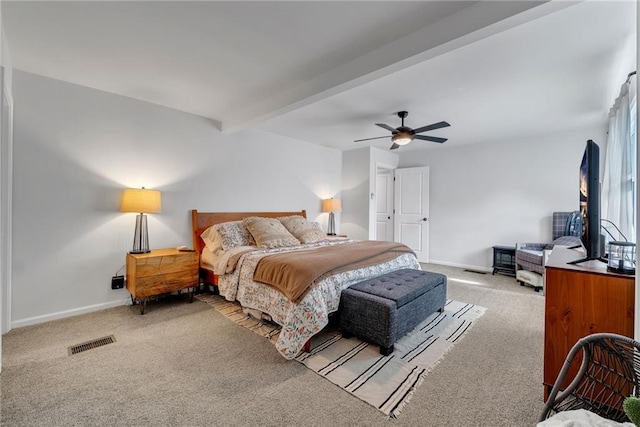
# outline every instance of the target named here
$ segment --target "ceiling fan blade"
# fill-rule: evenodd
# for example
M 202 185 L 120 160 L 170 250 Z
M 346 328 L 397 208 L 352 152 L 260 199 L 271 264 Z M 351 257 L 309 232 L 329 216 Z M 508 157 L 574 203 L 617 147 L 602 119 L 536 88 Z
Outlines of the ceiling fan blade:
M 388 125 L 379 123 L 376 123 L 376 125 L 385 129 L 388 130 L 393 133 L 397 133 L 397 130 L 394 128 Z
M 415 129 L 414 130 L 415 134 L 427 131 L 434 130 L 446 127 L 449 127 L 450 125 L 447 121 L 443 121 Z
M 420 135 L 414 135 L 414 137 L 412 138 L 416 139 L 434 142 L 439 143 L 443 143 L 448 140 L 447 139 L 447 138 L 434 137 L 430 136 Z
M 401 146 L 395 143 L 393 143 L 393 144 L 390 148 L 390 150 L 392 150 L 396 149 L 400 147 Z
M 369 138 L 364 139 L 354 140 L 354 142 L 359 142 L 373 140 L 377 139 L 390 138 L 390 136 L 383 136 L 379 137 Z

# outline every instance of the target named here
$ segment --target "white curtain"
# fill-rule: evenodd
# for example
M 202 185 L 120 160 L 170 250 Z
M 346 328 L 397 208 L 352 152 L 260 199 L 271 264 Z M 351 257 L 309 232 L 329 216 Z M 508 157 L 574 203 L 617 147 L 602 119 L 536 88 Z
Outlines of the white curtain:
M 635 214 L 636 198 L 636 170 L 637 166 L 636 157 L 636 104 L 635 83 L 628 81 L 621 87 L 621 92 L 609 114 L 609 128 L 603 178 L 601 216 L 603 220 L 603 226 L 613 235 L 614 239 L 606 233 L 606 240 L 625 240 L 634 241 L 636 234 Z M 618 227 L 619 231 L 608 222 L 609 221 Z

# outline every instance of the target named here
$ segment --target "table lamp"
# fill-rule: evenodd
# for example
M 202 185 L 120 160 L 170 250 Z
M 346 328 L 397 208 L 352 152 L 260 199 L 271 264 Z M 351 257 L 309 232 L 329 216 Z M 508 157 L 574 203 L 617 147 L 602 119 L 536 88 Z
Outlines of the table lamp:
M 133 245 L 132 254 L 150 253 L 148 237 L 147 220 L 145 213 L 158 213 L 161 209 L 161 195 L 160 191 L 143 189 L 125 189 L 122 196 L 122 200 L 120 210 L 123 212 L 133 212 L 137 213 L 135 231 Z
M 323 200 L 322 209 L 323 212 L 329 212 L 329 221 L 327 235 L 335 235 L 335 225 L 334 212 L 341 212 L 341 199 L 336 199 L 330 198 L 332 199 L 327 199 Z

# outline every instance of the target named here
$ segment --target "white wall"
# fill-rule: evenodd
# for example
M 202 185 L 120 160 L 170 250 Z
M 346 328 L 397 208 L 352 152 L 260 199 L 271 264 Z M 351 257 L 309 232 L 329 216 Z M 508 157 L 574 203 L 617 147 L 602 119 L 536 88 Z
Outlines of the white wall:
M 486 270 L 492 266 L 492 245 L 513 245 L 517 242 L 549 242 L 551 238 L 551 216 L 553 211 L 570 211 L 578 209 L 578 171 L 587 139 L 594 139 L 603 151 L 605 144 L 605 130 L 594 125 L 594 129 L 581 129 L 561 135 L 486 145 L 440 146 L 421 152 L 408 151 L 400 152 L 400 167 L 430 166 L 430 260 L 434 263 Z
M 3 69 L 0 87 L 0 114 L 2 118 L 0 122 L 0 333 L 6 332 L 10 328 L 11 304 L 10 300 L 11 266 L 11 238 L 12 232 L 11 228 L 12 198 L 12 116 L 12 62 L 7 40 L 5 35 L 1 12 L 2 4 L 0 2 L 0 64 Z M 0 334 L 0 355 L 2 353 L 2 343 Z M 2 364 L 0 359 L 0 371 L 2 371 Z
M 339 232 L 345 233 L 350 237 L 356 239 L 367 239 L 369 235 L 369 222 L 370 160 L 370 147 L 364 147 L 362 148 L 346 151 L 342 153 L 343 158 L 342 183 L 342 211 L 340 227 L 336 221 Z
M 15 71 L 14 78 L 15 122 L 14 162 L 12 327 L 16 327 L 124 303 L 128 300 L 127 290 L 110 290 L 110 278 L 124 264 L 125 254 L 132 246 L 135 215 L 118 212 L 122 190 L 127 187 L 145 187 L 162 191 L 163 203 L 161 214 L 149 215 L 149 237 L 151 249 L 191 244 L 190 210 L 212 211 L 293 210 L 307 209 L 309 218 L 320 221 L 326 227 L 327 215 L 320 212 L 322 198 L 336 194 L 341 188 L 341 152 L 264 132 L 244 131 L 233 134 L 221 134 L 210 120 L 162 107 L 23 72 Z

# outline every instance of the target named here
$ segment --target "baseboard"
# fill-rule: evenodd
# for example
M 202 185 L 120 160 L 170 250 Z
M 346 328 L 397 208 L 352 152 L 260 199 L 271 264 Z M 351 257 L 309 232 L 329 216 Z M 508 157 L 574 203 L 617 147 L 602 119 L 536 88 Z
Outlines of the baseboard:
M 131 299 L 128 297 L 120 300 L 117 300 L 105 303 L 97 304 L 49 314 L 17 320 L 11 322 L 10 329 L 43 323 L 50 321 L 74 316 L 97 311 L 118 306 L 131 304 Z
M 436 260 L 430 260 L 429 263 L 434 264 L 465 269 L 490 273 L 494 270 L 488 267 L 471 265 L 462 264 Z
M 129 304 L 131 303 L 130 298 L 125 298 L 123 299 L 69 310 L 23 319 L 12 321 L 9 330 L 16 328 L 33 325 L 78 315 Z M 429 263 L 465 269 L 480 271 L 489 273 L 492 272 L 492 268 L 448 262 L 436 260 L 430 260 Z

